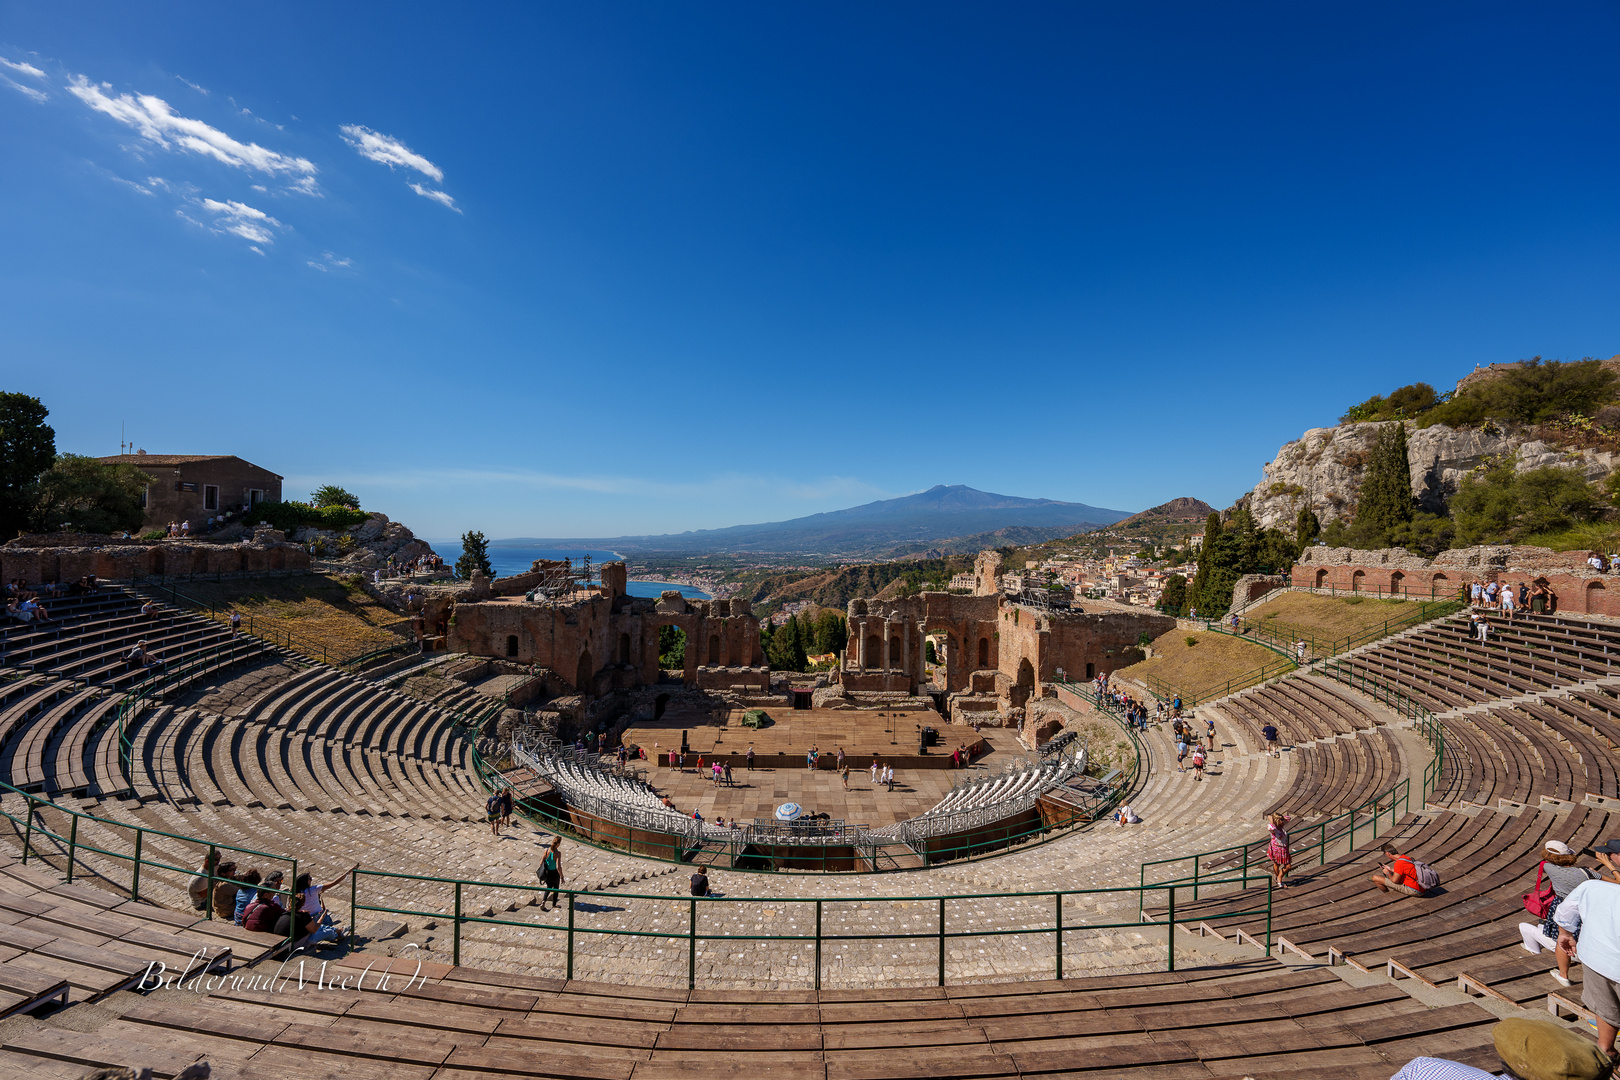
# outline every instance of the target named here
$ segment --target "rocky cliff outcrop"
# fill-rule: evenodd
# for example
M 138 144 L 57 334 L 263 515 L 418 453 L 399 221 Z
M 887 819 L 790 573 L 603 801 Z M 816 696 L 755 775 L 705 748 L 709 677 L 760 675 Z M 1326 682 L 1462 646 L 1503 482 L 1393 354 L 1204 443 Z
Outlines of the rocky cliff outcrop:
M 297 531 L 292 539 L 298 543 L 306 545 L 317 542 L 336 561 L 359 570 L 373 569 L 387 565 L 389 557 L 393 555 L 395 565 L 401 565 L 431 552 L 430 545 L 414 537 L 412 531 L 400 523 L 390 521 L 386 515 L 373 512 L 368 520 L 343 532 L 306 527 Z M 341 554 L 340 538 L 346 535 L 353 538 L 354 548 Z
M 1286 443 L 1264 468 L 1264 480 L 1246 497 L 1258 526 L 1292 531 L 1300 506 L 1309 504 L 1323 523 L 1352 517 L 1365 471 L 1380 433 L 1396 421 L 1349 424 L 1309 430 L 1299 439 Z M 1426 428 L 1407 428 L 1412 490 L 1424 510 L 1438 511 L 1463 477 L 1495 458 L 1511 456 L 1520 471 L 1551 465 L 1575 466 L 1594 482 L 1605 477 L 1616 467 L 1615 455 L 1603 451 L 1558 449 L 1521 433 L 1493 426 L 1482 429 L 1458 429 L 1437 425 Z

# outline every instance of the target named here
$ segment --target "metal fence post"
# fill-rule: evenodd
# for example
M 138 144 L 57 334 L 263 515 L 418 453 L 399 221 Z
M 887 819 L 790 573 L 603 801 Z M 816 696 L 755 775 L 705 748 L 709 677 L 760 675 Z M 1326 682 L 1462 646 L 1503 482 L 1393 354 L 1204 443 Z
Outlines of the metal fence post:
M 33 796 L 25 795 L 26 803 L 25 807 L 26 827 L 21 863 L 26 866 L 30 852 L 33 812 Z
M 141 863 L 142 845 L 145 830 L 137 828 L 136 831 L 132 871 L 131 901 L 139 901 L 139 887 Z M 210 910 L 212 906 L 211 896 L 212 890 L 210 887 Z
M 575 909 L 576 893 L 570 892 L 568 896 L 567 927 L 566 978 L 571 981 L 574 977 L 575 923 Z
M 462 910 L 462 882 L 458 881 L 455 883 L 454 898 L 453 946 L 453 965 L 460 966 L 460 945 Z
M 1055 932 L 1056 978 L 1062 981 L 1064 969 L 1063 946 L 1063 895 L 1060 891 L 1054 894 L 1055 904 Z
M 688 989 L 695 989 L 695 957 L 696 935 L 696 917 L 697 909 L 696 898 L 689 900 L 688 962 Z
M 938 900 L 938 985 L 943 986 L 945 981 L 945 906 L 946 898 L 942 895 Z
M 1267 914 L 1265 955 L 1270 956 L 1272 947 L 1272 927 L 1273 901 L 1275 885 L 1275 879 L 1268 878 Z
M 350 877 L 351 885 L 350 908 L 351 914 L 351 929 L 348 941 L 352 943 L 353 936 L 358 930 L 358 915 L 357 892 L 358 879 L 360 872 L 357 866 L 351 873 Z
M 819 991 L 822 985 L 823 939 L 822 935 L 823 919 L 823 902 L 820 898 L 815 903 L 815 969 L 814 988 Z
M 1176 886 L 1170 884 L 1167 919 L 1167 970 L 1171 972 L 1175 971 L 1175 949 L 1174 944 L 1175 922 L 1175 898 Z
M 67 883 L 71 884 L 73 880 L 73 866 L 76 853 L 76 837 L 79 817 L 76 813 L 71 819 L 66 876 Z

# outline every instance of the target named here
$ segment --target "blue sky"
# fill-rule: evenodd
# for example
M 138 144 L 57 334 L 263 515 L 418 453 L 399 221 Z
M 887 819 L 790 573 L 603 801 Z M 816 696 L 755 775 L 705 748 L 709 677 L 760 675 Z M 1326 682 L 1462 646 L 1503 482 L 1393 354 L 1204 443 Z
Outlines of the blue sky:
M 1133 510 L 1186 494 L 1224 506 L 1254 484 L 1280 444 L 1371 394 L 1422 378 L 1444 389 L 1476 363 L 1617 353 L 1617 9 L 1612 5 L 628 4 L 413 5 L 0 3 L 0 386 L 44 398 L 64 451 L 116 453 L 120 423 L 149 452 L 235 453 L 287 476 L 289 497 L 334 481 L 425 535 L 614 536 L 789 518 L 950 483 Z

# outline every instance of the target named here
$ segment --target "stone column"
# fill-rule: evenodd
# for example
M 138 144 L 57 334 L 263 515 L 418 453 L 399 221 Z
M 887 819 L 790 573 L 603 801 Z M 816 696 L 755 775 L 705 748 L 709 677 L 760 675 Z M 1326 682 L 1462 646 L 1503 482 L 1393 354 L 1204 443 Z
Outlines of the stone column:
M 856 649 L 858 670 L 864 674 L 868 662 L 867 651 L 867 620 L 863 615 L 855 629 L 857 637 Z
M 883 670 L 887 671 L 892 670 L 893 666 L 891 652 L 892 654 L 890 634 L 887 621 L 881 624 L 883 628 L 883 642 L 882 646 Z

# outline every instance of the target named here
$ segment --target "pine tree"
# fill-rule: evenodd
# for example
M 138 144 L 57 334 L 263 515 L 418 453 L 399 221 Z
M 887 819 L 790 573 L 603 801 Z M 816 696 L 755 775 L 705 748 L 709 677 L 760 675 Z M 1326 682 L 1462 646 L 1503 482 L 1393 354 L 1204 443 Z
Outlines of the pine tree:
M 1296 519 L 1296 542 L 1298 547 L 1302 551 L 1314 542 L 1321 532 L 1321 527 L 1319 519 L 1310 505 L 1306 504 L 1301 507 Z
M 1404 422 L 1395 422 L 1380 434 L 1364 476 L 1353 529 L 1358 547 L 1372 548 L 1387 547 L 1394 532 L 1412 521 L 1416 511 L 1410 485 L 1410 463 Z
M 488 542 L 482 531 L 470 531 L 462 535 L 463 552 L 455 565 L 456 574 L 464 580 L 470 580 L 475 571 L 480 571 L 492 580 L 494 576 L 488 554 Z
M 1201 549 L 1198 556 L 1198 569 L 1188 589 L 1188 603 L 1194 610 L 1204 610 L 1203 597 L 1209 582 L 1216 572 L 1217 551 L 1221 548 L 1222 525 L 1219 513 L 1212 511 L 1207 520 Z

